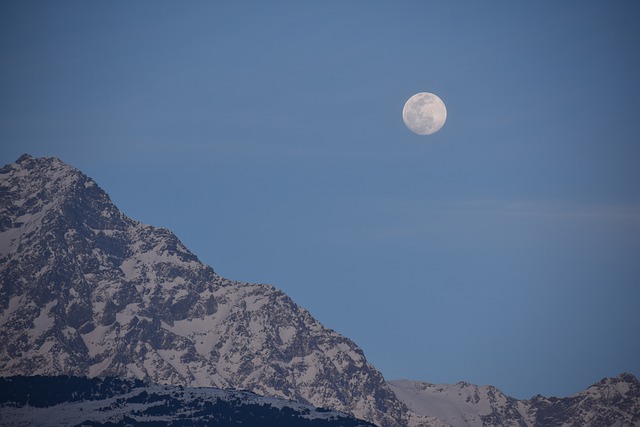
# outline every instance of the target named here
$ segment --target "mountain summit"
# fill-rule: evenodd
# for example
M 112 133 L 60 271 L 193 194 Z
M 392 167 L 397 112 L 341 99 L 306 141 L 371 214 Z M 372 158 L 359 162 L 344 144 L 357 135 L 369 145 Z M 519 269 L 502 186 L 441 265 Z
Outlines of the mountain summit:
M 27 375 L 70 375 L 96 377 L 110 376 L 142 379 L 150 383 L 242 389 L 345 412 L 382 426 L 406 426 L 406 408 L 395 396 L 377 370 L 366 359 L 361 349 L 348 339 L 325 327 L 280 291 L 269 285 L 238 282 L 222 278 L 201 262 L 168 230 L 145 225 L 123 215 L 94 181 L 76 169 L 55 158 L 35 158 L 25 155 L 0 170 L 0 376 Z

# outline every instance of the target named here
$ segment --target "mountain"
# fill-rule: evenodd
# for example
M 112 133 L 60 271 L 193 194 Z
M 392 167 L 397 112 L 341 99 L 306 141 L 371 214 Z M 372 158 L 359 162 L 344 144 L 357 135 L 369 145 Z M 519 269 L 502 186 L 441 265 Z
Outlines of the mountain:
M 598 427 L 605 426 L 640 426 L 640 383 L 636 377 L 630 374 L 622 374 L 614 378 L 607 378 L 572 396 L 563 398 L 536 396 L 529 400 L 518 400 L 507 396 L 493 386 L 478 386 L 463 382 L 451 385 L 445 384 L 434 384 L 404 380 L 388 382 L 396 396 L 406 404 L 410 410 L 408 425 L 412 427 L 439 427 L 566 426 Z
M 124 216 L 94 181 L 76 169 L 55 158 L 34 158 L 26 154 L 0 170 L 0 376 L 67 375 L 97 377 L 135 378 L 157 384 L 244 389 L 262 395 L 288 399 L 318 407 L 332 408 L 383 426 L 406 426 L 406 408 L 395 396 L 378 371 L 366 359 L 361 349 L 348 339 L 325 327 L 282 292 L 269 285 L 244 283 L 225 279 L 197 259 L 169 230 L 148 226 Z
M 128 426 L 132 425 L 167 426 L 209 426 L 228 427 L 241 425 L 247 427 L 375 427 L 374 425 L 341 413 L 315 408 L 295 402 L 263 397 L 246 391 L 236 391 L 207 388 L 194 388 L 174 386 L 146 385 L 140 381 L 124 380 L 111 378 L 93 379 L 61 376 L 53 377 L 35 376 L 0 378 L 0 425 L 45 426 L 77 425 L 88 426 Z
M 145 225 L 124 216 L 92 179 L 57 159 L 25 156 L 0 169 L 0 377 L 35 376 L 113 377 L 119 380 L 102 380 L 53 399 L 45 393 L 46 409 L 36 409 L 33 398 L 54 387 L 55 378 L 0 379 L 0 424 L 11 417 L 54 423 L 50 415 L 70 417 L 61 421 L 71 424 L 130 424 L 138 418 L 146 423 L 167 421 L 165 409 L 174 407 L 176 416 L 205 423 L 230 411 L 253 414 L 265 405 L 269 417 L 318 415 L 312 407 L 329 408 L 384 427 L 537 426 L 640 426 L 640 385 L 632 374 L 606 379 L 573 396 L 562 398 L 537 396 L 529 400 L 515 400 L 491 386 L 482 387 L 466 383 L 440 385 L 410 381 L 387 382 L 352 341 L 325 327 L 283 293 L 269 285 L 238 282 L 219 277 L 212 268 L 203 264 L 168 230 Z M 25 381 L 45 381 L 30 391 L 29 406 L 15 401 Z M 208 406 L 207 413 L 188 412 L 193 405 Z M 246 390 L 252 393 L 221 391 L 212 388 Z M 286 400 L 264 400 L 253 394 Z

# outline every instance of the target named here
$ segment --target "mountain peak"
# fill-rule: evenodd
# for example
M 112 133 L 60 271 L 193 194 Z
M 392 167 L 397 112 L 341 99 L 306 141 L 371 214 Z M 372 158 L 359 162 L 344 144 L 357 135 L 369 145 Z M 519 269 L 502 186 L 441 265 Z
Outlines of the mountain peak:
M 52 171 L 56 171 L 64 170 L 81 174 L 81 172 L 75 168 L 65 163 L 57 157 L 35 157 L 27 153 L 24 153 L 15 162 L 4 167 L 19 169 L 23 169 L 39 173 L 46 173 L 47 170 Z
M 31 154 L 25 153 L 26 154 L 22 154 L 17 160 L 16 163 L 20 164 L 21 163 L 22 163 L 34 158 L 30 155 Z
M 613 379 L 618 382 L 624 382 L 632 384 L 635 384 L 639 389 L 640 387 L 640 382 L 636 376 L 632 374 L 627 372 L 623 372 Z
M 104 191 L 80 171 L 54 158 L 21 157 L 16 163 L 0 168 L 0 370 L 0 375 L 48 375 L 105 376 L 142 379 L 151 383 L 245 389 L 264 395 L 296 400 L 308 404 L 344 411 L 383 426 L 404 425 L 404 408 L 385 383 L 382 376 L 366 359 L 363 352 L 351 341 L 324 326 L 273 286 L 236 282 L 218 276 L 211 267 L 204 265 L 170 231 L 145 225 L 121 214 Z

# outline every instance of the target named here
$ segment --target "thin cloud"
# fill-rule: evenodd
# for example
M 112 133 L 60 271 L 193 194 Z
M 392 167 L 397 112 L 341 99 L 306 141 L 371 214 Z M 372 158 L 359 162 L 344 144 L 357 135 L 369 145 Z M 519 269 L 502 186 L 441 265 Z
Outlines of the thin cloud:
M 357 234 L 361 239 L 382 242 L 432 244 L 476 246 L 491 242 L 509 246 L 535 242 L 553 241 L 565 237 L 602 234 L 634 236 L 640 233 L 640 205 L 583 204 L 545 201 L 510 201 L 486 200 L 425 202 L 414 200 L 382 199 L 369 203 L 367 209 L 371 218 L 365 227 L 349 230 L 346 234 Z
M 521 201 L 517 202 L 490 202 L 487 206 L 493 205 L 493 209 L 486 211 L 502 215 L 521 216 L 575 219 L 587 219 L 610 221 L 625 221 L 640 222 L 640 205 L 619 205 L 597 204 L 585 204 L 537 201 Z M 470 209 L 473 213 L 473 206 L 469 206 Z
M 424 214 L 487 215 L 520 216 L 579 219 L 621 220 L 640 221 L 640 204 L 623 205 L 603 204 L 586 204 L 546 201 L 511 201 L 489 200 L 453 201 L 427 202 L 411 200 L 394 200 L 388 199 L 377 203 L 384 206 L 388 211 L 399 212 L 403 211 Z

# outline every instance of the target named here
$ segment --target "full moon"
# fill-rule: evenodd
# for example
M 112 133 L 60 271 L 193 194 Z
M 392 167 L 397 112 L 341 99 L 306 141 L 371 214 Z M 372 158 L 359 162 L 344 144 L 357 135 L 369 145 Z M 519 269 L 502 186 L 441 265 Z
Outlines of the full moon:
M 413 132 L 420 135 L 430 135 L 440 130 L 443 126 L 447 117 L 447 111 L 444 103 L 437 95 L 426 92 L 422 92 L 414 95 L 408 99 L 403 108 L 403 119 L 406 126 Z

